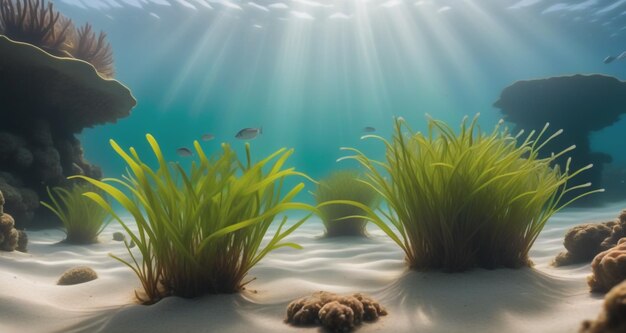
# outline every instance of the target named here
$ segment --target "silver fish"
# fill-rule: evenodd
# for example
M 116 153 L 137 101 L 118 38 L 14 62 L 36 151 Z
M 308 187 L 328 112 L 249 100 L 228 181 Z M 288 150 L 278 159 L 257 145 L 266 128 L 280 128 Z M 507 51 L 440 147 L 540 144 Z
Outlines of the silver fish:
M 626 59 L 626 51 L 623 52 L 615 59 L 619 61 L 624 59 L 625 57 Z
M 262 134 L 262 127 L 258 127 L 260 128 L 245 128 L 241 130 L 236 134 L 235 138 L 243 140 L 248 140 L 256 138 L 258 135 Z
M 202 140 L 205 141 L 209 141 L 214 139 L 216 137 L 212 134 L 206 133 L 208 134 L 203 134 L 201 137 Z
M 372 133 L 376 131 L 376 129 L 375 128 L 370 126 L 366 126 L 365 128 L 364 126 L 363 132 L 370 133 Z
M 603 61 L 604 64 L 608 64 L 612 62 L 616 59 L 615 56 L 609 55 L 611 56 L 607 56 Z
M 181 147 L 176 150 L 177 155 L 178 155 L 181 157 L 188 157 L 193 156 L 193 152 L 188 148 L 184 147 Z

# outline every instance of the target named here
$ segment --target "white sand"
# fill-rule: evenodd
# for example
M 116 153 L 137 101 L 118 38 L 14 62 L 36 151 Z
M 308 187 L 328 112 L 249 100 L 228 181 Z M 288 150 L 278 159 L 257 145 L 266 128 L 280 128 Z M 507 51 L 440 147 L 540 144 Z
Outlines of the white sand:
M 270 254 L 249 275 L 256 278 L 242 294 L 209 296 L 196 299 L 167 298 L 152 306 L 136 305 L 133 291 L 141 286 L 131 270 L 109 257 L 107 253 L 126 255 L 122 243 L 111 240 L 111 234 L 122 229 L 113 222 L 101 236 L 101 243 L 87 246 L 58 245 L 64 234 L 57 230 L 29 232 L 29 253 L 0 253 L 0 333 L 55 332 L 244 332 L 320 332 L 320 328 L 294 328 L 283 323 L 285 308 L 289 301 L 317 290 L 325 290 L 343 293 L 366 292 L 379 299 L 391 313 L 375 323 L 361 325 L 360 332 L 575 332 L 583 319 L 595 318 L 601 308 L 602 296 L 588 293 L 586 277 L 590 272 L 589 265 L 576 265 L 563 268 L 551 268 L 548 263 L 562 248 L 562 236 L 570 226 L 588 220 L 613 219 L 626 204 L 593 210 L 568 210 L 552 219 L 534 246 L 530 256 L 536 264 L 534 269 L 510 270 L 475 270 L 462 274 L 420 273 L 407 270 L 403 260 L 403 253 L 379 230 L 370 227 L 371 239 L 321 239 L 322 227 L 318 221 L 310 220 L 289 239 L 304 246 L 304 250 L 282 249 Z M 75 286 L 57 286 L 56 281 L 65 270 L 78 265 L 91 266 L 100 275 L 97 280 Z

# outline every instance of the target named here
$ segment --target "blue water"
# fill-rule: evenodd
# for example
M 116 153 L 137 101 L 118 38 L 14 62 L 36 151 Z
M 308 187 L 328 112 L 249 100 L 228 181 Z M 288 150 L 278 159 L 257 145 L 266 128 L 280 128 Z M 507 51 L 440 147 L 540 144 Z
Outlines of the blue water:
M 61 12 L 78 23 L 90 22 L 98 29 L 105 31 L 114 49 L 116 77 L 133 91 L 138 103 L 131 116 L 114 124 L 85 130 L 81 137 L 88 159 L 102 166 L 106 175 L 117 176 L 123 171 L 123 164 L 106 143 L 111 137 L 124 146 L 135 146 L 141 153 L 148 153 L 144 133 L 153 133 L 172 160 L 183 160 L 174 153 L 179 146 L 189 146 L 204 133 L 213 133 L 217 140 L 201 143 L 209 151 L 218 151 L 220 142 L 229 142 L 239 150 L 244 144 L 233 137 L 241 128 L 263 126 L 263 135 L 251 142 L 254 154 L 257 158 L 281 147 L 296 148 L 290 164 L 317 178 L 336 168 L 353 166 L 335 161 L 346 153 L 339 151 L 340 146 L 356 146 L 375 156 L 383 156 L 381 144 L 360 141 L 363 126 L 374 126 L 382 136 L 390 136 L 393 116 L 403 116 L 417 129 L 424 129 L 425 114 L 456 124 L 465 116 L 481 112 L 480 122 L 486 128 L 493 126 L 502 115 L 493 106 L 503 88 L 518 80 L 581 73 L 602 73 L 625 79 L 626 61 L 605 65 L 602 61 L 608 54 L 617 55 L 626 49 L 626 1 L 480 0 L 417 0 L 281 1 L 128 0 L 54 0 Z M 593 149 L 611 154 L 615 164 L 626 164 L 626 120 L 593 136 Z

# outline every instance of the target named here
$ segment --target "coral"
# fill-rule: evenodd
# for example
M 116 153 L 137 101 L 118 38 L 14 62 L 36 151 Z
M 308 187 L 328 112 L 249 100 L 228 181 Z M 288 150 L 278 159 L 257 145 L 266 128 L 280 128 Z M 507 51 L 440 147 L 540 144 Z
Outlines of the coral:
M 351 329 L 357 325 L 364 321 L 374 321 L 379 317 L 387 314 L 386 310 L 380 304 L 369 297 L 359 293 L 348 296 L 343 296 L 323 291 L 319 291 L 307 296 L 293 301 L 288 305 L 286 322 L 294 325 L 301 326 L 316 324 L 320 324 L 332 331 L 343 331 Z
M 362 303 L 364 310 L 363 319 L 366 321 L 372 321 L 376 319 L 381 316 L 387 315 L 386 309 L 379 303 L 374 300 L 368 296 L 360 293 L 357 293 L 352 296 Z
M 287 310 L 287 321 L 296 325 L 310 325 L 319 322 L 319 318 L 318 314 L 320 310 L 324 304 L 322 300 L 318 297 L 314 296 L 309 296 L 294 301 L 289 304 Z
M 605 292 L 626 279 L 626 238 L 622 238 L 615 247 L 600 253 L 594 258 L 591 266 L 592 268 L 593 274 L 588 277 L 588 283 L 592 291 L 597 292 Z
M 16 220 L 21 222 L 30 221 L 33 217 L 33 212 L 38 206 L 38 197 L 36 193 L 25 187 L 23 183 L 8 173 L 0 172 L 0 189 L 4 194 L 6 200 L 4 209 L 12 215 Z
M 567 251 L 559 253 L 553 262 L 556 267 L 561 266 L 585 262 L 589 262 L 599 253 L 607 250 L 615 246 L 621 237 L 626 237 L 626 210 L 623 210 L 619 217 L 611 221 L 600 223 L 589 223 L 576 226 L 568 230 L 564 239 L 564 246 Z
M 0 34 L 4 35 L 13 40 L 34 45 L 56 56 L 71 57 L 85 61 L 93 65 L 96 70 L 105 78 L 112 78 L 114 75 L 112 49 L 106 38 L 106 34 L 102 31 L 97 35 L 93 30 L 91 24 L 87 23 L 83 26 L 76 29 L 71 20 L 62 15 L 54 9 L 53 3 L 45 0 L 0 0 Z
M 106 33 L 102 32 L 97 36 L 95 32 L 92 31 L 92 27 L 88 22 L 77 30 L 77 38 L 70 52 L 75 58 L 83 60 L 92 64 L 101 75 L 109 78 L 114 76 L 113 59 L 111 46 L 106 40 Z
M 316 200 L 319 206 L 320 214 L 326 230 L 326 236 L 330 237 L 339 236 L 366 236 L 366 227 L 367 221 L 365 218 L 355 217 L 366 215 L 363 210 L 355 206 L 343 203 L 331 203 L 336 200 L 346 200 L 353 201 L 371 208 L 377 203 L 378 195 L 374 189 L 367 184 L 361 181 L 358 172 L 352 171 L 338 171 L 323 179 L 319 183 L 315 195 Z M 319 204 L 330 203 L 325 205 Z
M 0 67 L 2 71 L 0 78 L 0 147 L 0 190 L 4 191 L 7 198 L 6 210 L 16 219 L 19 228 L 30 227 L 35 215 L 39 224 L 44 225 L 55 221 L 52 214 L 39 208 L 39 200 L 48 201 L 47 187 L 68 187 L 72 184 L 65 178 L 78 174 L 98 179 L 102 177 L 101 169 L 85 160 L 80 142 L 76 137 L 83 129 L 106 123 L 114 123 L 118 119 L 129 115 L 136 102 L 129 90 L 117 81 L 104 79 L 94 71 L 93 67 L 84 62 L 69 58 L 57 58 L 31 45 L 12 41 L 0 35 Z
M 583 322 L 579 333 L 619 333 L 626 332 L 626 281 L 624 281 L 612 288 L 605 297 L 603 310 L 595 321 L 590 320 Z
M 544 147 L 542 156 L 549 157 L 552 152 L 558 152 L 573 144 L 577 147 L 571 154 L 572 161 L 571 168 L 576 169 L 592 163 L 594 168 L 577 179 L 582 183 L 590 182 L 598 187 L 602 186 L 602 172 L 604 164 L 611 162 L 611 155 L 591 151 L 590 136 L 592 132 L 601 130 L 615 123 L 626 110 L 626 83 L 614 77 L 595 74 L 593 75 L 578 75 L 554 77 L 516 82 L 503 90 L 499 99 L 494 106 L 500 109 L 506 120 L 516 124 L 518 129 L 533 130 L 540 130 L 546 122 L 563 130 L 563 140 L 551 142 Z M 567 157 L 562 157 L 557 160 L 563 168 L 567 162 Z
M 341 332 L 350 330 L 355 326 L 354 313 L 351 308 L 336 301 L 332 301 L 324 305 L 319 311 L 319 318 L 323 327 L 333 332 Z
M 71 20 L 65 19 L 59 12 L 55 10 L 52 2 L 47 2 L 44 0 L 0 0 L 0 34 L 4 35 L 14 40 L 31 44 L 42 48 L 56 55 L 63 55 L 63 51 L 66 47 L 66 42 L 71 34 L 73 28 Z
M 15 222 L 12 216 L 4 212 L 4 207 L 5 201 L 3 193 L 0 190 L 0 250 L 5 251 L 12 251 L 17 250 L 25 253 L 27 242 L 26 234 L 22 231 L 15 230 Z M 20 236 L 24 238 L 20 239 Z
M 84 266 L 79 266 L 66 270 L 59 279 L 57 283 L 59 285 L 73 285 L 88 282 L 94 280 L 98 278 L 97 274 L 92 268 Z

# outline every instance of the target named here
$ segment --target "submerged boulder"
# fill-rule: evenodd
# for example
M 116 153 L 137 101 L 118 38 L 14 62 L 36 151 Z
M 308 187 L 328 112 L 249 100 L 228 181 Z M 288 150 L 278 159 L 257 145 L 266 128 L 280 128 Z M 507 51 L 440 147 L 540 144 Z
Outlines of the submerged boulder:
M 575 170 L 592 163 L 595 167 L 577 176 L 577 180 L 583 183 L 590 182 L 597 188 L 601 187 L 603 164 L 612 162 L 611 156 L 605 153 L 591 151 L 590 136 L 591 132 L 601 130 L 615 123 L 626 110 L 626 82 L 611 76 L 595 74 L 593 75 L 578 75 L 554 77 L 516 82 L 504 89 L 494 106 L 500 109 L 506 120 L 515 124 L 518 129 L 531 130 L 541 130 L 546 123 L 550 123 L 551 133 L 563 128 L 563 133 L 556 139 L 548 143 L 543 150 L 546 156 L 553 152 L 557 153 L 574 144 L 577 148 L 568 155 L 572 158 L 571 168 Z M 559 163 L 564 166 L 566 161 L 564 157 Z
M 38 209 L 40 200 L 47 198 L 46 187 L 68 186 L 66 177 L 78 174 L 101 179 L 101 170 L 85 160 L 81 143 L 76 137 L 83 129 L 107 123 L 114 123 L 119 119 L 129 115 L 136 102 L 130 91 L 116 80 L 102 78 L 91 64 L 76 59 L 56 57 L 33 45 L 14 41 L 0 34 L 0 106 L 0 189 L 7 194 L 6 210 L 12 214 L 20 227 L 28 226 Z

